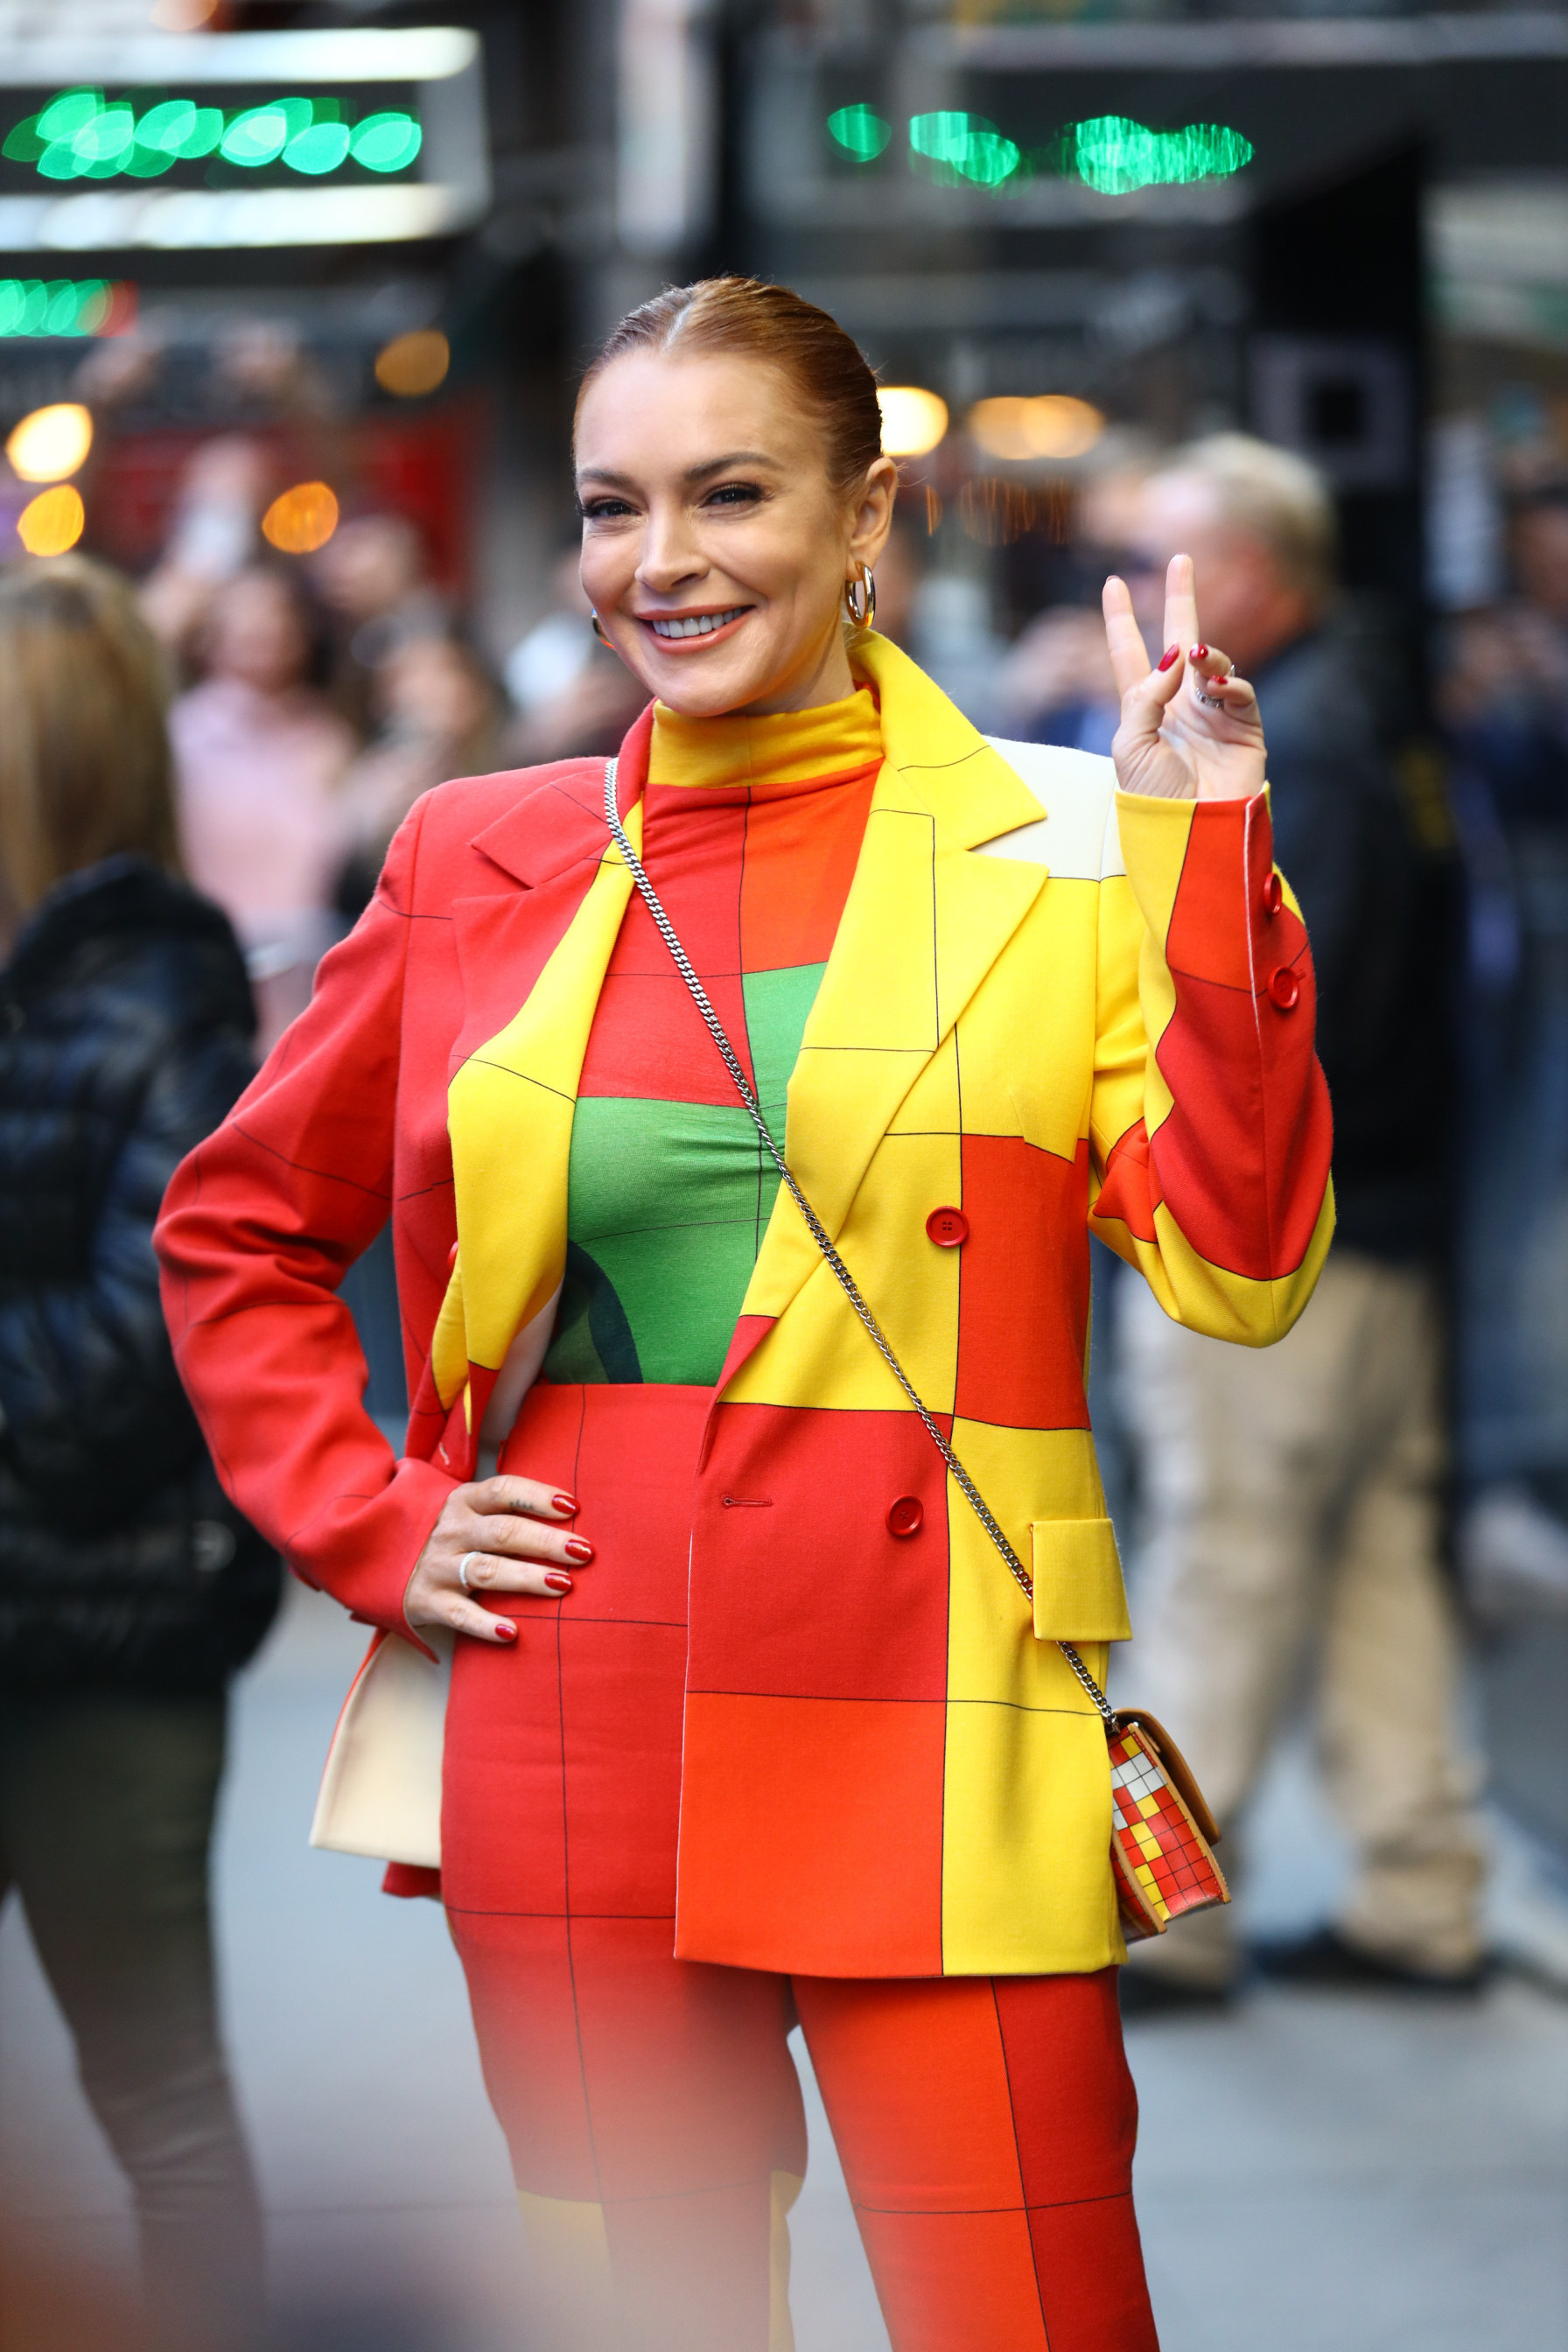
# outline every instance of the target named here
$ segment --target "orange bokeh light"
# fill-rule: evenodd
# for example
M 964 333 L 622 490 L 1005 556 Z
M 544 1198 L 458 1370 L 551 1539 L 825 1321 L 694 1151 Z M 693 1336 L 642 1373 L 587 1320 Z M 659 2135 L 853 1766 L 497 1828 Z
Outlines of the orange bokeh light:
M 979 401 L 970 411 L 967 426 L 972 439 L 987 455 L 1008 461 L 1078 458 L 1092 448 L 1105 429 L 1105 416 L 1089 404 L 1074 396 L 1047 394 L 1033 397 L 997 396 Z
M 375 378 L 383 389 L 399 397 L 416 397 L 435 390 L 444 380 L 450 366 L 450 348 L 447 336 L 437 329 L 412 331 L 395 337 L 379 352 L 374 365 Z
M 5 454 L 15 473 L 25 481 L 60 482 L 78 471 L 89 455 L 93 438 L 93 419 L 88 408 L 78 403 L 57 403 L 34 410 L 18 421 L 5 442 Z
M 28 502 L 16 519 L 16 530 L 27 553 L 42 558 L 67 552 L 81 537 L 86 518 L 81 494 L 70 484 L 63 484 L 44 491 Z
M 271 545 L 288 554 L 311 553 L 327 542 L 337 528 L 340 510 L 335 493 L 322 481 L 299 483 L 283 491 L 268 509 L 261 520 L 262 533 Z

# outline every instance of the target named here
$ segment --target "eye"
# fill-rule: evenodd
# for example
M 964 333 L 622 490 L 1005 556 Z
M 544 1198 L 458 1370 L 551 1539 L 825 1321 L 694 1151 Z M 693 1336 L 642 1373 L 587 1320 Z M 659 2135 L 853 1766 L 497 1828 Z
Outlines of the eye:
M 618 519 L 631 513 L 633 509 L 627 501 L 615 497 L 605 496 L 577 501 L 578 519 L 584 522 Z
M 763 495 L 761 487 L 753 483 L 732 483 L 721 486 L 710 493 L 705 502 L 708 506 L 732 507 L 756 504 L 761 501 Z

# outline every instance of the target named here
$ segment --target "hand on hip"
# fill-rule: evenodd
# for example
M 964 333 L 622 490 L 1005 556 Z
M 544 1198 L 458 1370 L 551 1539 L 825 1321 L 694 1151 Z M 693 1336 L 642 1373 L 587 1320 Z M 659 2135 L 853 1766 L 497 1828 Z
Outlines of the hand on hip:
M 567 1525 L 578 1508 L 574 1497 L 521 1477 L 500 1475 L 457 1487 L 448 1498 L 408 1582 L 403 1605 L 410 1626 L 435 1625 L 494 1643 L 515 1640 L 514 1622 L 481 1604 L 481 1596 L 531 1597 L 557 1601 L 572 1589 L 571 1570 L 585 1566 L 593 1558 L 593 1547 Z

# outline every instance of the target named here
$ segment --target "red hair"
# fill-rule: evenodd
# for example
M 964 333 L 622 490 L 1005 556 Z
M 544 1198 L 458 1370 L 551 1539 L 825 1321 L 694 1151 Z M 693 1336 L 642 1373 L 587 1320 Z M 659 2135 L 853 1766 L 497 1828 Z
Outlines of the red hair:
M 738 276 L 723 276 L 666 290 L 622 318 L 587 369 L 578 392 L 577 411 L 589 386 L 612 362 L 631 352 L 719 353 L 758 360 L 784 373 L 821 423 L 827 475 L 836 490 L 847 497 L 858 490 L 871 465 L 881 456 L 881 418 L 874 374 L 855 342 L 829 314 L 781 286 Z

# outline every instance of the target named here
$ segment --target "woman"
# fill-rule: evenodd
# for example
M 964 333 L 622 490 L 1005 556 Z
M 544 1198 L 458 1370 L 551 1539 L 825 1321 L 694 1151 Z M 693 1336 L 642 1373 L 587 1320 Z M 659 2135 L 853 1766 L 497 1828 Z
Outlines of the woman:
M 308 1001 L 316 961 L 339 929 L 331 910 L 332 885 L 347 843 L 339 788 L 357 749 L 352 730 L 308 680 L 312 650 L 308 609 L 297 577 L 268 562 L 241 572 L 215 592 L 205 631 L 205 677 L 175 704 L 170 720 L 178 772 L 180 821 L 192 877 L 231 916 L 246 949 L 256 985 L 264 1052 Z
M 1081 1383 L 1091 1223 L 1189 1322 L 1255 1344 L 1277 1337 L 1304 1303 L 1328 1241 L 1328 1111 L 1312 1053 L 1307 942 L 1273 876 L 1256 703 L 1197 635 L 1189 565 L 1173 566 L 1165 656 L 1152 672 L 1120 583 L 1106 605 L 1124 705 L 1116 803 L 1109 764 L 1015 746 L 1037 792 L 885 640 L 843 627 L 887 536 L 896 487 L 869 371 L 835 322 L 781 289 L 727 279 L 668 292 L 624 320 L 588 374 L 576 419 L 584 579 L 604 632 L 654 697 L 619 755 L 617 806 L 803 1184 L 903 1362 L 1035 1572 L 1035 1621 L 774 1182 L 721 1061 L 607 836 L 600 761 L 444 786 L 410 815 L 363 924 L 325 966 L 315 1003 L 232 1119 L 175 1180 L 161 1234 L 180 1361 L 236 1489 L 310 1577 L 394 1634 L 457 1638 L 445 1740 L 440 1881 L 560 2341 L 746 2352 L 788 2344 L 784 2219 L 805 2158 L 789 2026 L 805 2026 L 897 2352 L 1135 2352 L 1154 2343 L 1129 2194 L 1134 2105 L 1119 2038 L 1106 1740 L 1054 1640 L 1078 1641 L 1097 1674 L 1127 1624 Z M 360 1363 L 333 1287 L 393 1206 L 414 1400 L 406 1459 L 395 1465 L 359 1413 Z
M 0 1894 L 16 1888 L 38 1956 L 74 2035 L 83 2087 L 132 2188 L 159 2347 L 227 2344 L 255 2319 L 260 2287 L 260 2218 L 218 2039 L 206 1864 L 224 1752 L 226 1681 L 257 1647 L 277 1607 L 278 1560 L 221 1495 L 174 1369 L 159 1301 L 152 1227 L 171 1171 L 226 1114 L 251 1073 L 253 1016 L 243 962 L 226 920 L 179 877 L 161 656 L 125 583 L 97 565 L 70 556 L 0 573 L 0 883 L 8 957 L 0 978 Z

